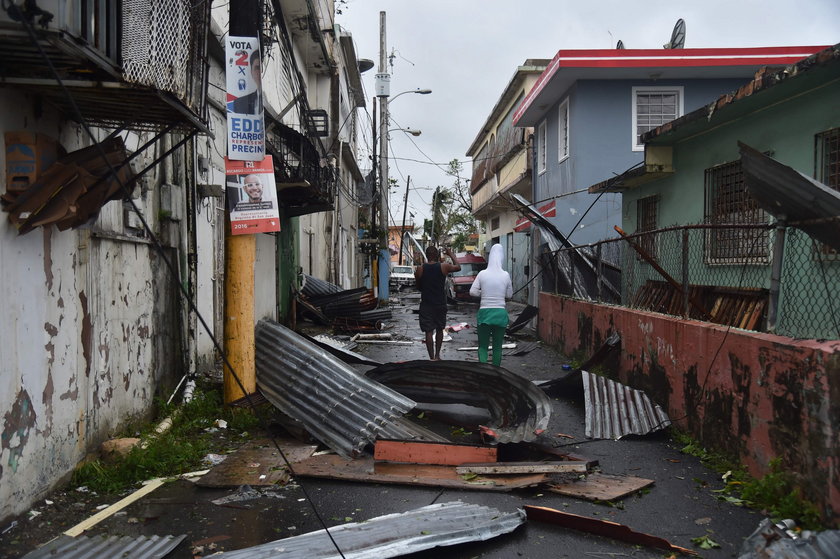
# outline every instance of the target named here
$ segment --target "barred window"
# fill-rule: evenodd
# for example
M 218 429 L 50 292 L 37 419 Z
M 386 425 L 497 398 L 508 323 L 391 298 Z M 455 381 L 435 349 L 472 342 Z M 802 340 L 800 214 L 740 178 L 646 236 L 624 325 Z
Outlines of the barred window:
M 649 196 L 637 200 L 637 216 L 636 233 L 641 233 L 653 231 L 657 228 L 658 212 L 658 196 Z M 656 258 L 656 252 L 655 234 L 650 234 L 639 237 L 639 245 L 651 256 Z
M 538 128 L 538 137 L 537 141 L 538 145 L 538 172 L 542 173 L 546 170 L 547 152 L 547 146 L 546 123 L 542 122 Z
M 640 139 L 641 135 L 683 115 L 683 87 L 632 87 L 633 103 L 632 107 L 633 137 L 632 150 L 641 151 L 645 148 Z
M 840 191 L 840 128 L 834 128 L 820 133 L 815 136 L 815 178 L 822 183 L 830 188 Z M 818 256 L 824 260 L 840 261 L 840 252 L 830 246 L 820 243 L 819 248 L 820 253 Z
M 732 225 L 767 224 L 768 216 L 746 189 L 740 160 L 705 169 L 705 218 L 707 223 L 714 225 Z M 753 263 L 767 263 L 769 258 L 769 230 L 762 228 L 721 227 L 710 229 L 706 239 L 705 254 L 708 263 L 730 264 Z

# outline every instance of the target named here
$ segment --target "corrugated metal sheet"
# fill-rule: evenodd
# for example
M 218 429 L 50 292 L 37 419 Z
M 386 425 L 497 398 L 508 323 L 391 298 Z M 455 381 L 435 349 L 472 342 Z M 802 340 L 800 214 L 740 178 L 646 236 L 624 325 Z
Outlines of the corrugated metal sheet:
M 308 297 L 312 297 L 337 293 L 343 290 L 341 287 L 336 285 L 306 274 L 302 274 L 302 281 L 301 292 Z
M 587 438 L 606 439 L 617 439 L 630 434 L 643 435 L 666 427 L 672 423 L 661 407 L 653 402 L 642 392 L 602 376 L 582 371 L 582 378 L 585 396 L 585 434 Z
M 817 533 L 809 532 L 802 532 L 800 537 L 794 539 L 789 536 L 787 531 L 783 526 L 777 525 L 768 519 L 763 519 L 759 525 L 758 529 L 743 542 L 738 559 L 835 559 L 840 558 L 840 530 L 830 530 Z
M 493 508 L 456 501 L 431 505 L 403 513 L 382 516 L 363 522 L 345 524 L 331 528 L 330 533 L 346 558 L 361 559 L 381 559 L 406 555 L 441 546 L 448 546 L 474 541 L 483 541 L 512 531 L 524 523 L 525 517 L 522 509 L 512 513 L 505 513 Z M 220 559 L 267 559 L 284 558 L 329 559 L 341 557 L 324 530 L 313 532 L 240 550 L 214 555 Z
M 538 432 L 547 428 L 551 413 L 551 402 L 546 394 L 529 381 L 502 368 L 483 363 L 444 360 L 440 361 L 419 360 L 400 363 L 389 363 L 368 371 L 366 375 L 417 401 L 440 404 L 464 404 L 489 410 L 490 414 L 489 428 L 495 433 L 498 442 L 504 443 L 536 440 Z
M 133 559 L 159 559 L 163 558 L 176 548 L 187 536 L 139 536 L 135 537 L 125 536 L 97 536 L 91 537 L 81 536 L 75 538 L 63 535 L 42 547 L 25 555 L 23 559 L 99 559 L 110 558 Z
M 415 407 L 415 402 L 383 385 L 365 378 L 323 349 L 274 321 L 261 320 L 256 327 L 256 366 L 258 389 L 277 408 L 302 423 L 313 436 L 343 456 L 348 457 L 357 455 L 376 438 L 440 440 L 437 436 L 427 439 L 426 431 L 400 420 L 401 415 Z

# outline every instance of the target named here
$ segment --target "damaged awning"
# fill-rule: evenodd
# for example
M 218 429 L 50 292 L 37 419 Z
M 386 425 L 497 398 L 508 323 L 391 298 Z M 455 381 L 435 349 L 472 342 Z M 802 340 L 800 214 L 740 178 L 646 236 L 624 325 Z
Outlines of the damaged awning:
M 418 402 L 437 404 L 462 404 L 488 410 L 490 415 L 487 425 L 482 426 L 484 432 L 502 443 L 536 440 L 539 433 L 547 428 L 551 413 L 551 402 L 546 394 L 529 381 L 502 368 L 483 363 L 444 360 L 438 361 L 419 360 L 400 363 L 389 363 L 368 371 L 367 376 Z
M 328 536 L 325 529 L 243 549 L 214 555 L 220 559 L 269 559 L 295 557 L 306 557 L 310 559 L 323 559 L 343 557 L 358 559 L 381 559 L 406 555 L 441 546 L 448 546 L 475 541 L 484 541 L 513 531 L 525 522 L 525 514 L 521 509 L 511 513 L 504 513 L 494 508 L 455 501 L 430 505 L 406 512 L 381 516 L 362 522 L 347 523 L 330 528 Z
M 745 184 L 748 190 L 762 208 L 777 219 L 800 229 L 816 240 L 828 245 L 836 250 L 840 250 L 840 193 L 743 143 L 739 142 Z
M 415 402 L 383 385 L 365 378 L 318 346 L 279 324 L 268 320 L 261 320 L 256 327 L 256 368 L 258 389 L 276 408 L 301 422 L 314 437 L 344 457 L 356 456 L 377 438 L 440 440 L 438 436 L 402 418 L 403 414 L 416 406 Z

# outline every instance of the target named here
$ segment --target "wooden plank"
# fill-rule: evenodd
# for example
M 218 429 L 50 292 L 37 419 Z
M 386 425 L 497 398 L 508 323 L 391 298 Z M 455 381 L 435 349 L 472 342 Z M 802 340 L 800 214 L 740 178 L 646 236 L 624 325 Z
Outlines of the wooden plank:
M 148 494 L 152 492 L 164 484 L 164 478 L 157 478 L 147 481 L 142 488 L 113 504 L 73 527 L 64 532 L 65 535 L 73 537 L 79 536 L 85 531 L 91 528 L 104 519 L 112 515 Z
M 335 479 L 362 482 L 396 484 L 490 491 L 507 491 L 511 489 L 528 487 L 544 483 L 547 479 L 544 474 L 538 474 L 515 476 L 480 476 L 468 477 L 457 474 L 454 467 L 437 465 L 403 464 L 376 462 L 368 457 L 349 460 L 336 455 L 320 455 L 309 458 L 293 465 L 295 476 Z
M 568 472 L 587 473 L 590 464 L 583 462 L 497 462 L 495 463 L 485 463 L 463 464 L 454 468 L 458 474 L 467 474 L 471 473 L 480 474 L 508 475 L 515 474 L 548 473 L 564 473 Z
M 417 464 L 448 465 L 452 466 L 466 463 L 491 462 L 497 462 L 497 447 L 470 445 L 462 445 L 446 443 L 386 440 L 376 440 L 373 458 L 378 461 L 384 461 Z
M 741 313 L 740 319 L 738 325 L 739 328 L 745 329 L 748 322 L 756 305 L 758 304 L 758 300 L 752 298 L 748 303 Z
M 757 324 L 762 316 L 763 311 L 766 304 L 766 301 L 762 299 L 758 301 L 758 303 L 754 309 L 744 329 L 755 330 Z
M 613 501 L 627 496 L 654 483 L 653 480 L 631 476 L 625 476 L 600 473 L 593 473 L 581 479 L 565 483 L 553 483 L 549 485 L 548 491 L 574 497 L 596 501 Z
M 256 440 L 244 445 L 234 452 L 228 455 L 224 461 L 210 469 L 208 473 L 196 481 L 196 485 L 207 487 L 237 487 L 241 485 L 266 486 L 285 483 L 288 479 L 285 463 L 271 440 Z M 313 445 L 307 445 L 289 440 L 278 442 L 280 448 L 288 461 L 292 463 L 308 458 L 314 453 L 317 447 Z

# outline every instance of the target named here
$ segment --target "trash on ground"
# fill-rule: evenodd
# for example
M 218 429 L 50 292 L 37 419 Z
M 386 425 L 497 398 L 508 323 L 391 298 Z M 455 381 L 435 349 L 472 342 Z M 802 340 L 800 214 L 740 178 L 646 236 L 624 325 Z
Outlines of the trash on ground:
M 329 535 L 323 530 L 283 539 L 244 549 L 222 553 L 215 556 L 220 559 L 243 559 L 257 556 L 266 559 L 289 557 L 305 557 L 312 559 L 335 557 L 339 548 L 343 556 L 388 558 L 411 554 L 424 550 L 474 541 L 481 541 L 511 532 L 525 522 L 524 512 L 520 510 L 512 513 L 506 513 L 490 507 L 468 504 L 457 501 L 431 505 L 403 513 L 389 514 L 364 521 L 345 524 L 329 528 Z
M 211 503 L 218 505 L 223 505 L 231 503 L 236 503 L 256 499 L 262 497 L 262 493 L 254 489 L 249 485 L 242 485 L 233 493 L 211 501 Z
M 607 537 L 633 544 L 682 553 L 686 555 L 698 556 L 693 550 L 674 545 L 662 538 L 635 531 L 624 525 L 609 521 L 582 516 L 544 507 L 525 505 L 525 511 L 528 519 L 549 522 L 556 525 L 580 531 Z
M 566 482 L 550 482 L 548 489 L 551 492 L 592 501 L 613 501 L 618 500 L 654 484 L 654 480 L 630 476 L 617 475 L 594 472 L 583 477 Z
M 464 404 L 489 410 L 491 420 L 483 427 L 492 432 L 497 442 L 502 443 L 536 440 L 539 432 L 547 428 L 551 413 L 551 402 L 547 395 L 532 383 L 503 368 L 484 363 L 468 363 L 463 361 L 443 360 L 435 361 L 417 360 L 400 363 L 389 363 L 367 371 L 366 376 L 391 388 L 418 403 L 449 404 Z M 476 427 L 472 425 L 461 425 L 467 428 Z
M 818 532 L 806 530 L 799 532 L 795 531 L 796 526 L 793 520 L 787 519 L 777 523 L 765 518 L 760 522 L 758 527 L 742 544 L 738 559 L 789 559 L 793 558 L 812 559 L 827 559 L 836 557 L 840 548 L 840 530 L 829 530 Z
M 476 351 L 479 349 L 478 346 L 470 346 L 468 347 L 461 347 L 457 348 L 457 351 Z M 514 341 L 510 343 L 504 343 L 502 346 L 503 349 L 513 349 L 517 347 L 517 345 Z

